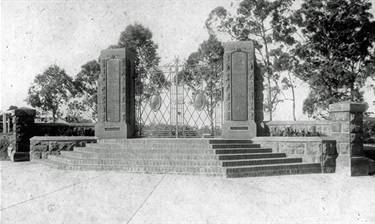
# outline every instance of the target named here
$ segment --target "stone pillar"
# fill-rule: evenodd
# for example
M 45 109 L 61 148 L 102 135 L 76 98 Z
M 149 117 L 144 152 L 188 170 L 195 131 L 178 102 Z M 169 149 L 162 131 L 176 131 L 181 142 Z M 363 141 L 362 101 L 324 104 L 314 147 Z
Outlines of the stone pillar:
M 10 146 L 8 148 L 8 155 L 11 161 L 15 162 L 20 161 L 29 161 L 30 138 L 34 136 L 34 121 L 36 113 L 36 110 L 22 107 L 12 110 L 11 115 L 13 128 L 12 126 L 12 137 Z
M 99 139 L 116 138 L 129 138 L 135 136 L 135 59 L 134 54 L 126 49 L 123 48 L 119 49 L 109 49 L 101 51 L 100 60 L 101 71 L 98 82 L 98 122 L 95 128 L 95 134 Z
M 337 160 L 337 169 L 345 170 L 345 168 L 349 168 L 350 174 L 352 176 L 368 175 L 369 163 L 363 152 L 363 133 L 362 129 L 363 123 L 363 113 L 366 108 L 365 104 L 348 102 L 342 102 L 338 103 L 332 104 L 329 107 L 331 121 L 331 136 L 336 139 L 337 143 L 338 156 Z
M 3 113 L 2 117 L 3 115 L 3 122 L 2 120 L 3 124 L 3 134 L 6 134 L 7 132 L 7 117 L 6 113 Z
M 12 118 L 11 119 L 11 114 L 7 114 L 6 117 L 7 115 L 7 133 L 9 133 L 13 131 L 11 128 Z
M 256 64 L 254 46 L 252 41 L 243 41 L 241 42 L 229 42 L 224 44 L 224 60 L 223 64 L 224 68 L 223 83 L 224 91 L 223 98 L 224 108 L 222 132 L 223 138 L 246 139 L 252 138 L 257 136 L 257 125 L 255 121 L 257 117 L 257 121 L 263 120 L 263 116 L 258 116 L 254 113 L 258 110 L 262 111 L 262 108 L 256 108 L 262 100 L 262 89 L 257 95 L 255 91 L 255 70 Z M 259 87 L 262 79 L 258 79 L 257 83 Z

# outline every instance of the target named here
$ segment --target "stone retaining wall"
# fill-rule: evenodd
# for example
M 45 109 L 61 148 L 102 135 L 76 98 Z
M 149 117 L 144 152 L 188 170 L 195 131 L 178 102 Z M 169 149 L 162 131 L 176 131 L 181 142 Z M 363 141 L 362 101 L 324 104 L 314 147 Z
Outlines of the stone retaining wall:
M 61 151 L 73 151 L 74 146 L 84 147 L 88 143 L 96 143 L 97 141 L 96 137 L 86 136 L 36 136 L 30 139 L 30 160 L 41 159 L 46 159 L 50 155 L 59 155 Z
M 336 144 L 336 140 L 331 138 L 323 137 L 257 137 L 252 139 L 256 144 L 261 144 L 262 147 L 271 148 L 273 149 L 273 152 L 280 153 L 286 153 L 287 157 L 292 158 L 302 158 L 302 161 L 306 163 L 322 163 L 323 172 L 331 173 L 335 172 L 337 153 Z

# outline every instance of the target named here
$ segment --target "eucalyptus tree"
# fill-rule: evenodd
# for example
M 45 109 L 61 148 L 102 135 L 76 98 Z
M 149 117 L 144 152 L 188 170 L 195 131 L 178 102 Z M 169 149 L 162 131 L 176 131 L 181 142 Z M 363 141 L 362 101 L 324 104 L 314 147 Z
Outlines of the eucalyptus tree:
M 232 39 L 240 41 L 245 41 L 249 40 L 253 41 L 256 50 L 258 63 L 262 69 L 263 75 L 266 80 L 265 88 L 267 89 L 267 96 L 264 103 L 264 108 L 269 115 L 269 119 L 272 120 L 272 114 L 276 108 L 277 103 L 281 101 L 277 98 L 281 91 L 279 84 L 279 74 L 274 72 L 274 68 L 272 64 L 271 53 L 272 48 L 278 48 L 276 45 L 281 43 L 291 45 L 295 44 L 295 39 L 293 35 L 297 30 L 293 25 L 290 20 L 291 11 L 289 10 L 294 0 L 277 0 L 273 1 L 265 0 L 243 0 L 239 5 L 236 15 L 232 15 L 229 11 L 222 7 L 218 7 L 211 11 L 206 22 L 206 26 L 211 33 L 222 32 L 228 34 Z
M 295 51 L 299 61 L 296 72 L 296 75 L 310 85 L 310 92 L 303 105 L 303 111 L 309 115 L 318 118 L 328 118 L 327 113 L 328 105 L 340 101 L 348 101 L 363 102 L 363 95 L 362 88 L 366 80 L 374 70 L 375 64 L 374 50 L 375 42 L 375 22 L 370 20 L 374 17 L 369 11 L 371 7 L 371 3 L 365 0 L 304 0 L 300 8 L 293 15 L 293 23 L 299 27 L 303 36 L 304 41 L 296 45 Z

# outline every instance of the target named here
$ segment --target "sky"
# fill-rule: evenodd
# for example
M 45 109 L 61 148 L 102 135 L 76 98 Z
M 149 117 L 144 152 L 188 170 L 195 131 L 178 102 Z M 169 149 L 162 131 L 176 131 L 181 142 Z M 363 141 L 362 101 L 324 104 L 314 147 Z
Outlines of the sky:
M 110 45 L 116 44 L 121 33 L 127 25 L 138 22 L 152 30 L 154 42 L 159 46 L 158 52 L 162 60 L 162 64 L 170 62 L 176 57 L 183 59 L 188 57 L 191 52 L 197 50 L 199 44 L 208 38 L 208 33 L 204 27 L 205 21 L 211 10 L 219 6 L 234 10 L 240 1 L 220 0 L 159 0 L 107 1 L 37 0 L 25 0 L 21 1 L 13 0 L 1 0 L 1 61 L 0 110 L 5 111 L 11 105 L 31 107 L 24 102 L 27 96 L 28 89 L 36 75 L 41 73 L 51 65 L 55 64 L 66 70 L 67 74 L 73 77 L 79 72 L 82 65 L 91 60 L 98 58 L 101 50 L 105 49 Z M 297 118 L 302 119 L 308 118 L 301 111 L 303 99 L 307 96 L 308 89 L 305 85 L 297 90 Z M 291 113 L 281 113 L 275 112 L 275 119 L 284 120 L 292 120 Z M 278 106 L 280 112 L 291 107 L 291 102 Z M 375 7 L 375 0 L 371 1 Z

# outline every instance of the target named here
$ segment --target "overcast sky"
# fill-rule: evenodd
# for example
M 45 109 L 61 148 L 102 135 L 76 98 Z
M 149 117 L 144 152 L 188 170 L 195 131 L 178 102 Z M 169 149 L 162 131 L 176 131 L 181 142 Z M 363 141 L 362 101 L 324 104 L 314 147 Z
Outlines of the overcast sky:
M 74 77 L 80 70 L 81 65 L 91 60 L 98 58 L 100 51 L 117 42 L 121 33 L 127 25 L 139 22 L 150 29 L 154 35 L 153 39 L 159 46 L 158 52 L 162 59 L 162 63 L 170 62 L 175 56 L 186 59 L 190 53 L 196 50 L 199 44 L 209 37 L 204 27 L 204 23 L 210 11 L 218 6 L 235 9 L 240 1 L 208 0 L 199 0 L 119 1 L 62 1 L 58 0 L 50 1 L 7 1 L 1 0 L 1 89 L 0 110 L 5 111 L 10 105 L 23 106 L 29 106 L 23 101 L 27 96 L 27 91 L 36 74 L 41 74 L 50 65 L 55 64 L 64 69 L 67 74 Z M 306 91 L 302 91 L 297 107 L 301 109 L 303 97 Z M 291 119 L 291 116 L 284 116 L 279 118 Z M 375 6 L 375 0 L 372 1 Z

